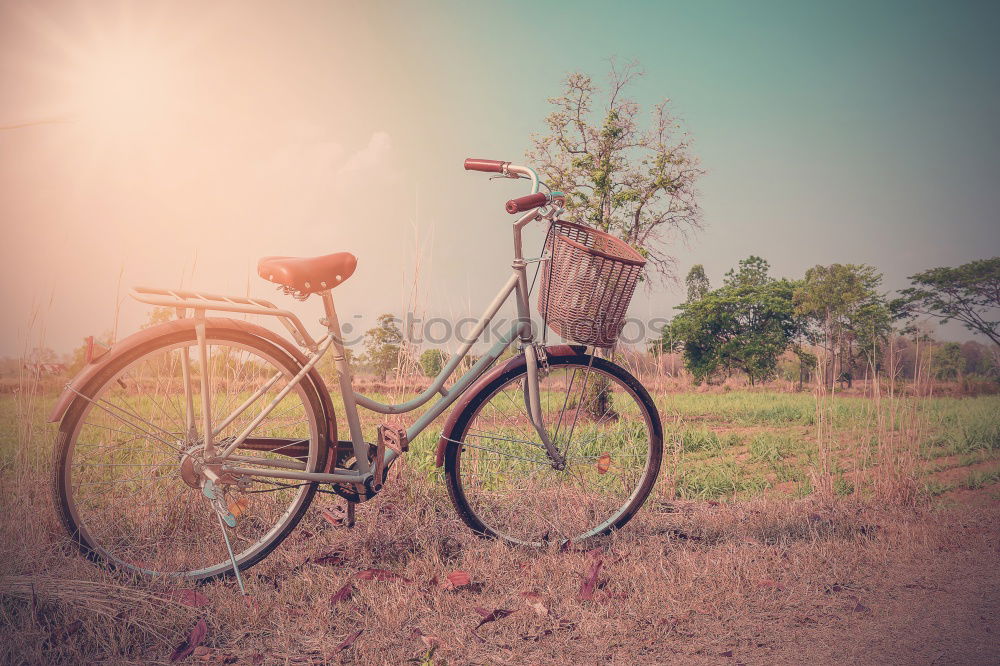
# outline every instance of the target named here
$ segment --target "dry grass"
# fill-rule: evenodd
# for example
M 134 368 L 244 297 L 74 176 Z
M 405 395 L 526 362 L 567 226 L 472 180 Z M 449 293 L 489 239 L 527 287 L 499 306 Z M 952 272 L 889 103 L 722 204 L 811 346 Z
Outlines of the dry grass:
M 793 501 L 765 498 L 730 504 L 683 502 L 652 505 L 627 529 L 594 545 L 590 552 L 533 552 L 475 538 L 458 524 L 440 490 L 405 471 L 384 496 L 362 507 L 356 529 L 333 528 L 313 511 L 298 532 L 270 558 L 248 573 L 249 599 L 243 600 L 234 584 L 225 581 L 200 587 L 206 606 L 190 608 L 165 600 L 167 590 L 137 581 L 118 581 L 68 551 L 44 501 L 34 508 L 37 527 L 16 540 L 10 522 L 4 524 L 3 625 L 4 663 L 165 661 L 200 616 L 209 628 L 200 659 L 246 663 L 397 663 L 425 659 L 424 663 L 658 663 L 672 659 L 713 661 L 730 652 L 752 662 L 775 647 L 797 626 L 836 625 L 855 614 L 878 608 L 882 588 L 893 576 L 900 563 L 919 562 L 953 543 L 950 516 L 919 507 L 886 510 L 849 498 L 827 503 L 814 497 Z M 592 600 L 581 600 L 581 585 L 599 557 L 601 564 Z M 472 583 L 450 590 L 441 583 L 456 569 L 468 573 Z M 483 618 L 476 608 L 513 610 L 509 616 L 476 628 Z M 357 575 L 370 567 L 390 571 L 399 578 L 364 580 Z M 349 585 L 350 598 L 333 602 L 334 593 Z M 361 635 L 345 650 L 337 646 L 360 629 Z
M 165 585 L 126 579 L 101 570 L 75 553 L 57 521 L 49 491 L 51 429 L 40 422 L 52 396 L 26 402 L 0 399 L 3 434 L 18 443 L 0 452 L 0 660 L 4 663 L 165 663 L 202 618 L 208 633 L 190 660 L 223 663 L 531 664 L 556 663 L 797 663 L 828 660 L 837 653 L 818 649 L 844 640 L 858 646 L 910 621 L 907 615 L 959 608 L 944 586 L 973 563 L 991 562 L 1000 532 L 996 495 L 997 418 L 996 399 L 911 401 L 889 393 L 873 399 L 720 390 L 710 393 L 657 395 L 668 436 L 663 478 L 651 501 L 626 529 L 576 552 L 532 551 L 476 539 L 458 520 L 443 489 L 426 463 L 427 442 L 419 443 L 380 498 L 359 507 L 356 528 L 334 527 L 318 509 L 341 510 L 334 497 L 321 496 L 295 533 L 263 563 L 247 572 L 249 598 L 243 599 L 232 581 L 206 585 L 182 597 Z M 917 493 L 919 473 L 927 461 L 950 462 L 956 490 L 941 495 L 962 505 L 943 511 L 936 493 Z M 987 664 L 997 652 L 981 631 L 949 653 L 953 658 L 979 654 Z M 925 589 L 932 589 L 923 606 L 900 610 L 893 601 L 902 593 Z M 911 652 L 886 652 L 889 662 L 919 651 L 936 638 L 913 634 Z M 466 571 L 472 583 L 448 590 L 447 575 Z M 996 591 L 996 577 L 989 566 L 982 582 L 979 588 Z M 857 653 L 858 661 L 877 661 L 877 644 L 871 653 Z M 393 573 L 359 576 L 373 567 Z M 580 594 L 589 579 L 594 593 Z M 483 624 L 484 612 L 500 619 Z

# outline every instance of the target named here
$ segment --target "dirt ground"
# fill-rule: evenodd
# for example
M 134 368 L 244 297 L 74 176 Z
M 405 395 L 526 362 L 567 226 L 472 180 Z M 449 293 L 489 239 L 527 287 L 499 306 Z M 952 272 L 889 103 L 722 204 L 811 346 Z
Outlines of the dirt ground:
M 885 562 L 883 578 L 872 580 L 863 597 L 849 593 L 839 608 L 821 610 L 816 617 L 788 617 L 762 629 L 768 639 L 745 650 L 734 650 L 733 663 L 760 664 L 773 663 L 932 664 L 1000 664 L 1000 503 L 996 498 L 996 490 L 988 488 L 977 492 L 957 491 L 947 498 L 957 503 L 945 512 L 954 521 L 950 543 L 939 544 L 935 555 L 914 560 Z

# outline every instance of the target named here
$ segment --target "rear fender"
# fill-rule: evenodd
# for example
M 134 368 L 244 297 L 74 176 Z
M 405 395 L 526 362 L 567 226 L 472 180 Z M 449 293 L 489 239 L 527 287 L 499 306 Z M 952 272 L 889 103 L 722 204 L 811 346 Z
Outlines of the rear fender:
M 474 396 L 499 376 L 511 370 L 522 368 L 527 364 L 523 353 L 510 359 L 503 364 L 494 367 L 470 386 L 456 402 L 447 419 L 437 446 L 435 463 L 437 467 L 441 467 L 444 462 L 445 451 L 448 443 L 453 437 L 453 432 L 459 417 Z M 579 345 L 555 345 L 545 347 L 546 355 L 550 357 L 573 356 L 584 353 L 587 348 Z
M 295 345 L 273 332 L 261 326 L 244 321 L 227 318 L 184 318 L 174 320 L 136 332 L 116 343 L 110 350 L 88 365 L 74 378 L 60 396 L 49 416 L 49 422 L 61 421 L 75 398 L 100 371 L 117 358 L 158 337 L 194 328 L 203 321 L 208 329 L 225 329 L 241 331 L 263 339 L 273 344 L 293 358 L 300 365 L 305 365 L 308 359 Z M 336 417 L 329 392 L 319 372 L 313 367 L 306 377 L 313 385 L 320 399 L 327 426 L 329 451 L 334 455 L 328 457 L 328 466 L 335 462 L 337 437 Z

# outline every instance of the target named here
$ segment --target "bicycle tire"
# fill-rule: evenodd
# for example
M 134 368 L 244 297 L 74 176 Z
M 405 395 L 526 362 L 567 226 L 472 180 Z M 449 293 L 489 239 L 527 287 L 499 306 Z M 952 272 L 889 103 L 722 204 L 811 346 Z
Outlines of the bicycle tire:
M 604 359 L 584 354 L 570 356 L 549 357 L 550 372 L 571 369 L 579 371 L 595 370 L 617 381 L 620 388 L 633 399 L 647 429 L 648 445 L 642 470 L 635 482 L 634 489 L 617 509 L 591 529 L 578 534 L 558 534 L 542 533 L 539 538 L 516 536 L 498 525 L 499 519 L 495 516 L 484 516 L 488 511 L 476 506 L 462 477 L 463 450 L 468 451 L 468 445 L 488 449 L 497 445 L 485 447 L 470 444 L 470 433 L 480 412 L 507 387 L 526 380 L 526 367 L 516 367 L 497 377 L 471 398 L 458 417 L 445 451 L 445 472 L 448 491 L 453 504 L 464 523 L 481 536 L 499 538 L 517 544 L 540 546 L 555 540 L 561 543 L 583 541 L 621 528 L 635 515 L 654 487 L 662 460 L 662 427 L 655 404 L 641 383 L 623 368 Z M 532 470 L 525 474 L 532 477 L 550 473 L 546 467 L 534 461 L 544 452 L 537 449 L 541 445 L 524 440 L 511 438 L 508 441 L 523 442 L 522 451 L 495 454 L 497 462 L 508 455 L 521 461 L 520 466 Z M 524 491 L 526 496 L 518 497 L 519 488 L 511 482 L 510 503 L 519 503 L 524 512 L 543 511 L 546 503 Z M 597 461 L 597 470 L 585 472 L 595 479 L 609 471 L 600 469 L 602 454 Z M 502 438 L 480 433 L 471 437 L 487 438 L 492 441 Z M 619 462 L 608 452 L 608 467 Z M 504 483 L 503 473 L 495 473 L 496 483 Z M 566 446 L 567 454 L 573 444 L 571 432 Z M 535 468 L 522 464 L 529 457 Z M 572 379 L 567 386 L 567 400 L 573 383 Z M 635 420 L 612 426 L 626 427 Z M 481 462 L 477 459 L 468 462 L 467 466 Z M 586 394 L 585 381 L 581 393 Z M 521 407 L 514 398 L 514 407 Z M 490 473 L 479 471 L 481 477 Z M 550 438 L 554 434 L 547 428 Z
M 157 571 L 114 555 L 107 544 L 99 542 L 88 528 L 74 497 L 73 482 L 73 460 L 78 448 L 81 430 L 87 426 L 88 416 L 108 393 L 107 389 L 128 376 L 129 368 L 138 368 L 144 359 L 196 344 L 196 332 L 190 329 L 167 334 L 149 341 L 110 361 L 80 391 L 80 395 L 71 404 L 60 424 L 56 441 L 53 486 L 57 512 L 70 537 L 86 557 L 109 568 L 148 575 L 181 578 L 200 582 L 231 576 L 235 573 L 230 559 L 220 560 L 207 567 L 182 571 Z M 262 539 L 236 556 L 240 571 L 249 568 L 269 555 L 297 525 L 314 497 L 318 484 L 298 482 L 294 500 Z M 223 328 L 207 328 L 206 333 L 207 344 L 245 350 L 259 359 L 268 361 L 288 379 L 296 374 L 301 367 L 298 361 L 272 343 L 246 332 Z M 305 467 L 312 472 L 324 469 L 327 453 L 327 424 L 320 399 L 312 382 L 302 381 L 287 396 L 297 395 L 309 430 Z M 262 452 L 258 449 L 254 455 L 292 455 L 277 449 Z M 114 462 L 102 466 L 126 464 L 136 467 L 140 464 Z M 122 447 L 116 443 L 109 450 Z M 96 484 L 111 482 L 99 479 Z M 134 429 L 125 434 L 135 435 Z M 165 462 L 161 467 L 170 469 Z M 184 482 L 178 477 L 177 485 Z

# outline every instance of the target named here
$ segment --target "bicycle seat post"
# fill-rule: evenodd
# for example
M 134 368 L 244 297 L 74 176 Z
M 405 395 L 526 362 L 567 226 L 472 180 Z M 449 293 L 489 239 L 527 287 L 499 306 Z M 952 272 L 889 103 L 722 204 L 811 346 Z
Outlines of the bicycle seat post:
M 334 358 L 337 368 L 337 373 L 350 435 L 354 448 L 358 470 L 364 473 L 371 473 L 371 466 L 368 459 L 368 446 L 365 442 L 358 412 L 352 380 L 351 370 L 348 363 L 341 328 L 330 288 L 320 292 L 325 312 L 324 322 L 333 341 Z

